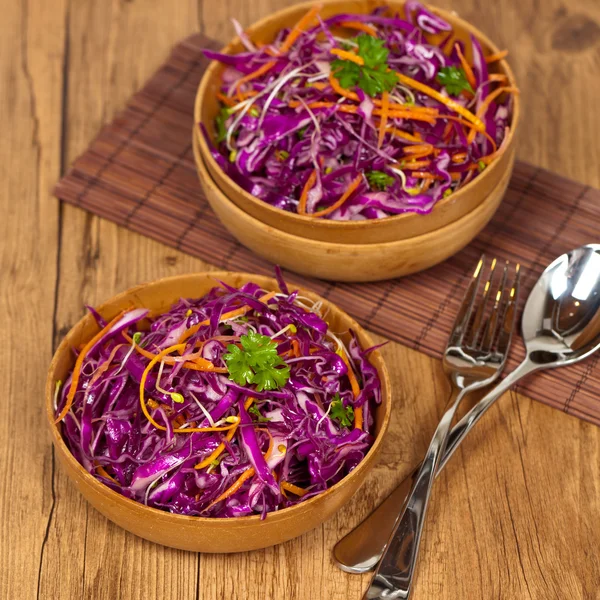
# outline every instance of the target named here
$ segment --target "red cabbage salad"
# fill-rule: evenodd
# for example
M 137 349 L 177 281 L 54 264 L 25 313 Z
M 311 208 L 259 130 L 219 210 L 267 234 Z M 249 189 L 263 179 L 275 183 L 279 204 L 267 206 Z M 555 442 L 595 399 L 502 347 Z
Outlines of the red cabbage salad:
M 277 208 L 309 217 L 337 220 L 361 220 L 382 218 L 403 213 L 429 213 L 440 199 L 450 196 L 471 181 L 504 152 L 511 121 L 513 94 L 518 93 L 504 74 L 490 72 L 507 52 L 485 56 L 479 41 L 471 35 L 468 49 L 456 36 L 452 26 L 417 2 L 406 1 L 403 16 L 383 7 L 370 14 L 341 14 L 321 19 L 318 6 L 309 11 L 292 29 L 282 29 L 270 45 L 256 44 L 235 24 L 245 51 L 233 56 L 205 49 L 205 56 L 225 64 L 219 93 L 220 111 L 214 122 L 214 146 L 204 126 L 200 126 L 213 155 L 224 172 L 247 192 Z
M 152 507 L 183 515 L 221 517 L 259 515 L 289 507 L 326 491 L 360 464 L 374 440 L 374 409 L 381 401 L 380 378 L 352 331 L 346 333 L 348 344 L 330 330 L 321 303 L 289 291 L 278 273 L 281 292 L 268 292 L 253 282 L 244 284 L 238 289 L 221 282 L 200 299 L 181 299 L 164 314 L 153 316 L 146 309 L 136 308 L 120 314 L 108 323 L 91 308 L 101 331 L 78 350 L 75 366 L 65 382 L 56 384 L 55 400 L 56 422 L 61 424 L 63 438 L 74 456 L 89 473 L 121 495 Z

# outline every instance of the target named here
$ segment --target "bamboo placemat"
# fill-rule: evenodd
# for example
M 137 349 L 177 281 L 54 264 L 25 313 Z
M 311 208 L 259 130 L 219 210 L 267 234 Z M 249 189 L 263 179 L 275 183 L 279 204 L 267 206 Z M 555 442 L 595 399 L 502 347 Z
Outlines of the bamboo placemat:
M 84 154 L 79 157 L 56 188 L 56 195 L 63 200 L 223 268 L 271 274 L 273 266 L 246 250 L 226 232 L 208 206 L 198 182 L 191 147 L 193 104 L 196 89 L 206 64 L 200 49 L 215 44 L 200 35 L 194 35 L 177 45 L 168 59 L 139 92 L 132 97 L 125 110 L 103 129 Z M 364 284 L 329 283 L 288 274 L 289 281 L 310 287 L 349 312 L 366 327 L 398 342 L 439 358 L 461 299 L 464 277 L 472 268 L 481 253 L 521 263 L 523 267 L 523 299 L 547 263 L 562 253 L 583 244 L 598 241 L 598 212 L 600 192 L 523 162 L 517 162 L 508 192 L 493 220 L 472 244 L 453 258 L 423 273 L 387 282 Z M 600 373 L 596 358 L 576 366 L 531 376 L 521 389 L 528 396 L 600 425 Z M 523 356 L 523 348 L 518 340 L 508 369 Z

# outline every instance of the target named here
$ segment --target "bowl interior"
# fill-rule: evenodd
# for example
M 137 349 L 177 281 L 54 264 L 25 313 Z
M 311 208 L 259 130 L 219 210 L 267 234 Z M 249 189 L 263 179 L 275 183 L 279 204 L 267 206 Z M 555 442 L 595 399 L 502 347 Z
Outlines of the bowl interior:
M 262 213 L 265 221 L 275 226 L 277 221 L 286 221 L 289 227 L 297 226 L 304 231 L 323 229 L 335 236 L 338 231 L 351 228 L 357 232 L 372 228 L 381 230 L 396 227 L 401 231 L 411 231 L 416 226 L 421 234 L 438 227 L 436 220 L 430 229 L 423 229 L 426 218 L 434 221 L 436 214 L 462 202 L 470 196 L 474 187 L 483 187 L 486 179 L 499 179 L 507 163 L 496 160 L 480 175 L 457 192 L 445 199 L 440 200 L 429 215 L 410 213 L 392 216 L 382 219 L 359 221 L 339 221 L 316 219 L 277 209 L 248 193 L 225 175 L 213 157 L 204 136 L 198 132 L 201 153 L 217 183 L 228 188 L 223 190 L 235 200 L 239 199 L 256 210 L 253 214 Z M 214 146 L 215 140 L 214 119 L 219 112 L 220 104 L 216 94 L 219 90 L 224 65 L 216 61 L 212 61 L 204 74 L 197 93 L 195 105 L 195 123 L 204 125 Z M 282 28 L 291 27 L 313 6 L 314 2 L 305 2 L 277 12 L 259 21 L 247 29 L 248 36 L 255 42 L 269 43 Z M 377 7 L 386 6 L 395 11 L 402 11 L 405 2 L 398 0 L 325 0 L 320 14 L 325 18 L 340 13 L 351 12 L 365 14 Z M 434 7 L 429 8 L 452 24 L 455 31 L 455 37 L 465 43 L 467 61 L 472 60 L 470 36 L 474 35 L 480 42 L 485 54 L 498 52 L 498 47 L 480 31 L 454 14 Z M 507 147 L 512 144 L 520 113 L 519 96 L 514 95 L 511 125 L 506 143 Z M 490 65 L 490 72 L 501 73 L 507 76 L 510 86 L 516 86 L 514 76 L 507 62 L 502 60 Z M 237 36 L 221 51 L 228 54 L 237 54 L 245 49 Z M 485 194 L 473 201 L 482 201 Z M 319 238 L 340 241 L 333 238 Z
M 82 481 L 94 495 L 110 506 L 121 505 L 129 507 L 134 513 L 174 525 L 183 524 L 247 523 L 260 524 L 260 516 L 239 517 L 235 519 L 195 517 L 173 514 L 149 507 L 118 494 L 89 474 L 70 452 L 63 439 L 59 427 L 54 422 L 53 398 L 55 382 L 60 380 L 64 381 L 75 363 L 72 349 L 89 340 L 99 329 L 92 315 L 87 314 L 68 333 L 56 351 L 48 372 L 46 387 L 46 413 L 54 444 L 69 473 L 75 473 L 76 482 L 80 490 Z M 122 310 L 138 307 L 150 308 L 152 314 L 159 314 L 165 311 L 181 297 L 200 297 L 220 281 L 236 287 L 253 280 L 266 290 L 279 290 L 276 281 L 269 277 L 242 273 L 215 271 L 167 278 L 133 288 L 117 296 L 100 306 L 98 310 L 104 318 L 110 319 Z M 374 410 L 375 428 L 375 441 L 364 459 L 349 475 L 322 494 L 297 505 L 269 514 L 270 522 L 284 521 L 323 505 L 328 497 L 345 488 L 355 478 L 365 475 L 373 457 L 377 452 L 390 419 L 391 399 L 388 373 L 380 352 L 376 350 L 370 353 L 369 359 L 380 375 L 382 386 L 382 403 Z M 290 290 L 299 289 L 301 294 L 314 300 L 321 300 L 326 310 L 326 319 L 332 330 L 346 336 L 349 328 L 354 330 L 363 348 L 374 346 L 371 338 L 358 323 L 330 302 L 307 290 L 290 285 Z M 102 506 L 97 506 L 103 513 Z

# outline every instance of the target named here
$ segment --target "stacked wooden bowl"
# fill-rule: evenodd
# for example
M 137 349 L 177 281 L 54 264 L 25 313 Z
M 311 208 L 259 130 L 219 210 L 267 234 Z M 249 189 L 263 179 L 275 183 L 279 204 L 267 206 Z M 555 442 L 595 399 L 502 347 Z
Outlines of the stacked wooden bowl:
M 252 251 L 274 263 L 303 274 L 336 281 L 374 281 L 402 276 L 426 269 L 450 257 L 469 243 L 489 221 L 497 209 L 506 191 L 514 163 L 516 134 L 520 112 L 519 97 L 515 97 L 512 119 L 505 152 L 477 177 L 457 192 L 438 202 L 430 214 L 423 215 L 408 213 L 381 219 L 358 221 L 339 221 L 311 218 L 275 208 L 245 191 L 226 175 L 211 154 L 209 146 L 200 129 L 202 123 L 210 137 L 214 135 L 214 120 L 219 111 L 219 103 L 216 94 L 220 87 L 223 65 L 214 61 L 207 69 L 199 86 L 195 102 L 193 144 L 196 163 L 201 183 L 211 207 L 231 234 Z M 251 26 L 247 31 L 255 42 L 269 43 L 282 28 L 293 26 L 314 3 L 309 1 L 277 12 Z M 323 18 L 342 13 L 369 13 L 378 6 L 388 6 L 400 12 L 404 3 L 397 0 L 327 0 L 320 11 Z M 455 15 L 442 10 L 431 9 L 453 26 L 456 39 L 461 40 L 470 48 L 469 35 L 477 36 L 485 54 L 497 53 L 498 49 L 484 34 Z M 495 64 L 496 71 L 507 76 L 510 86 L 516 86 L 513 73 L 505 60 Z M 238 54 L 244 49 L 238 37 L 221 51 L 228 54 Z

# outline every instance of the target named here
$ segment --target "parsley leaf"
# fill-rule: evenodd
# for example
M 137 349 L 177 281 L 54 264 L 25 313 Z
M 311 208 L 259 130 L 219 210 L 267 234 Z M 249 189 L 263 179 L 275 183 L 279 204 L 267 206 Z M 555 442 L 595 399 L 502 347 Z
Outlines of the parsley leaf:
M 336 394 L 331 404 L 330 415 L 332 419 L 337 421 L 344 427 L 351 427 L 354 420 L 354 410 L 352 406 L 344 406 L 339 394 Z
M 252 405 L 248 410 L 248 412 L 256 418 L 254 419 L 260 423 L 263 422 L 268 422 L 271 420 L 268 418 L 263 416 L 256 405 Z
M 452 66 L 450 67 L 444 67 L 440 68 L 436 78 L 439 83 L 444 86 L 447 91 L 450 95 L 458 96 L 464 89 L 473 93 L 473 90 L 471 86 L 468 82 L 464 70 L 461 68 Z
M 370 185 L 371 189 L 378 189 L 384 191 L 390 186 L 394 184 L 395 180 L 393 177 L 384 172 L 376 170 L 371 170 L 373 171 L 366 172 L 365 175 Z
M 357 54 L 363 59 L 364 65 L 359 65 L 351 61 L 339 59 L 332 62 L 332 69 L 341 86 L 347 89 L 358 87 L 370 96 L 375 96 L 380 93 L 392 90 L 398 81 L 395 74 L 388 70 L 387 59 L 390 51 L 385 47 L 383 40 L 365 34 L 361 34 L 353 40 L 358 46 Z
M 277 344 L 267 336 L 251 331 L 246 335 L 242 335 L 240 339 L 242 348 L 232 344 L 227 347 L 228 353 L 223 356 L 229 370 L 229 378 L 240 385 L 255 384 L 258 391 L 278 389 L 288 381 L 290 374 L 290 368 L 277 353 Z

